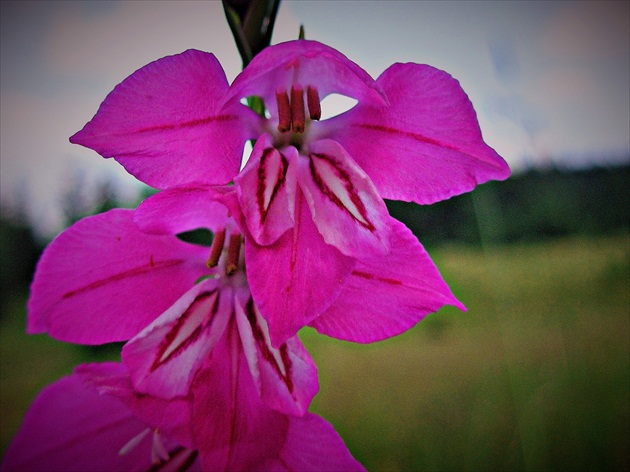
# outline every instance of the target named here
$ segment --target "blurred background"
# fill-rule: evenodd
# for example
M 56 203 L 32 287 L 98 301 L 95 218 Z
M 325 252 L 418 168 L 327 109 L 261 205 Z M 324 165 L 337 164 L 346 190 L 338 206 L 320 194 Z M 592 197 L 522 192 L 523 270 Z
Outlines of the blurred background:
M 300 335 L 319 366 L 321 389 L 311 408 L 337 428 L 353 454 L 370 470 L 627 470 L 630 460 L 630 2 L 563 2 L 283 1 L 277 18 L 273 43 L 296 38 L 301 23 L 308 37 L 334 46 L 376 77 L 393 62 L 427 63 L 447 71 L 460 81 L 476 107 L 485 141 L 506 158 L 514 173 L 508 181 L 487 183 L 471 193 L 427 207 L 389 201 L 390 212 L 415 232 L 468 312 L 446 308 L 395 339 L 367 346 L 338 342 L 306 329 Z M 214 52 L 231 80 L 238 74 L 241 62 L 219 2 L 1 1 L 0 232 L 0 455 L 13 436 L 28 405 L 42 387 L 66 374 L 79 362 L 116 358 L 120 346 L 80 347 L 25 333 L 25 304 L 34 266 L 43 248 L 57 233 L 81 217 L 117 206 L 133 207 L 149 192 L 113 161 L 68 143 L 68 137 L 83 127 L 110 90 L 134 70 L 157 58 L 192 48 Z

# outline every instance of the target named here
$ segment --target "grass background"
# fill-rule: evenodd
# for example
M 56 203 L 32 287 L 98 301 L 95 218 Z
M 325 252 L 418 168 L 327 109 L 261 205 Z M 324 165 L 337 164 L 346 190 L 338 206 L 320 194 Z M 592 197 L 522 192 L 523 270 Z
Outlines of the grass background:
M 614 236 L 561 238 L 547 241 L 477 248 L 463 245 L 440 246 L 430 253 L 458 297 L 468 306 L 468 313 L 446 308 L 397 338 L 367 346 L 338 342 L 305 328 L 300 335 L 319 367 L 321 389 L 310 410 L 323 416 L 335 426 L 356 458 L 372 471 L 445 470 L 627 470 L 630 465 L 630 237 L 627 231 Z M 0 319 L 0 440 L 3 453 L 29 404 L 43 386 L 70 372 L 78 362 L 109 359 L 115 352 L 60 343 L 43 336 L 24 335 L 26 293 L 15 293 L 5 305 L 9 310 Z

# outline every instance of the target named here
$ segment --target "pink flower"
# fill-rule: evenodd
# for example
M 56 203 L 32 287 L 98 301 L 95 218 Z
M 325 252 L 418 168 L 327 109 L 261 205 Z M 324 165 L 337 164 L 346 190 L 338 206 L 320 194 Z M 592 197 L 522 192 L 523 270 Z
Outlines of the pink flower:
M 291 330 L 296 331 L 307 323 L 324 334 L 351 341 L 366 343 L 382 340 L 407 330 L 428 314 L 436 311 L 448 303 L 465 310 L 464 306 L 455 298 L 428 255 L 412 233 L 401 222 L 391 219 L 391 249 L 387 255 L 366 256 L 356 261 L 350 274 L 340 288 L 333 302 L 315 318 L 309 318 L 302 312 L 289 306 L 292 301 L 283 287 L 296 274 L 289 271 L 277 271 L 275 280 L 263 280 L 269 277 L 267 269 L 285 263 L 273 250 L 263 251 L 254 243 L 245 243 L 245 249 L 248 284 L 257 281 L 269 285 L 270 294 L 279 293 L 279 298 L 262 297 L 263 301 L 268 300 L 286 308 L 279 318 L 268 319 L 270 337 L 274 347 L 283 344 L 277 340 Z M 201 210 L 210 208 L 210 194 L 219 199 L 231 208 L 244 233 L 248 234 L 238 202 L 237 194 L 232 187 L 223 188 L 219 194 L 215 188 L 187 186 L 165 190 L 146 200 L 135 212 L 135 220 L 141 229 L 159 234 L 180 232 L 200 227 L 218 228 Z M 309 297 L 316 299 L 321 296 L 319 287 L 327 282 L 321 280 L 321 274 L 298 273 L 301 291 L 293 296 L 300 302 L 300 297 L 305 297 L 304 305 L 311 303 Z M 325 255 L 317 255 L 309 245 L 296 244 L 296 258 L 321 258 L 326 262 Z M 251 250 L 260 251 L 262 257 L 247 258 Z M 268 315 L 261 308 L 260 312 L 266 320 Z M 305 219 L 304 227 L 311 220 Z
M 144 234 L 134 223 L 132 210 L 115 210 L 82 220 L 60 235 L 47 249 L 38 265 L 29 302 L 29 332 L 47 331 L 54 337 L 66 341 L 92 344 L 131 339 L 123 348 L 122 356 L 137 390 L 162 398 L 170 399 L 187 393 L 196 373 L 209 357 L 217 361 L 216 346 L 232 333 L 232 357 L 244 352 L 259 396 L 271 407 L 292 414 L 303 415 L 318 387 L 315 365 L 297 338 L 291 338 L 277 348 L 271 345 L 267 325 L 252 299 L 243 269 L 242 237 L 237 227 L 227 215 L 227 209 L 216 202 L 209 191 L 195 192 L 186 189 L 186 201 L 197 200 L 202 205 L 186 205 L 187 208 L 203 208 L 205 213 L 181 213 L 174 208 L 173 217 L 169 219 L 169 209 L 162 206 L 159 220 L 153 220 L 150 211 L 140 214 L 147 228 L 157 225 L 180 233 L 199 220 L 216 232 L 212 249 L 197 247 L 180 241 L 173 235 Z
M 113 157 L 140 180 L 159 188 L 224 184 L 234 180 L 239 208 L 230 207 L 238 215 L 245 238 L 249 282 L 252 294 L 269 324 L 274 345 L 279 345 L 329 309 L 363 262 L 374 265 L 378 259 L 398 250 L 392 240 L 404 232 L 389 216 L 382 198 L 401 199 L 426 204 L 463 193 L 490 179 L 505 179 L 510 170 L 498 154 L 484 143 L 472 105 L 456 80 L 447 74 L 424 64 L 394 64 L 376 80 L 337 51 L 317 42 L 301 40 L 271 46 L 259 53 L 229 87 L 214 55 L 192 50 L 151 63 L 122 82 L 105 100 L 96 115 L 71 141 L 92 148 L 106 157 Z M 334 118 L 321 121 L 321 99 L 334 92 L 358 100 L 356 107 Z M 269 116 L 260 117 L 240 102 L 251 95 L 263 99 Z M 245 168 L 239 173 L 243 145 L 249 139 L 257 141 Z M 327 333 L 347 340 L 349 335 L 331 328 Z M 425 260 L 425 252 L 417 245 L 413 258 Z M 408 284 L 404 277 L 393 277 L 396 286 Z M 451 299 L 450 291 L 444 291 L 439 278 L 440 294 Z M 312 289 L 313 276 L 317 278 L 317 290 Z M 429 278 L 433 282 L 435 270 L 431 267 Z M 419 301 L 412 306 L 432 304 Z
M 114 210 L 84 219 L 65 231 L 47 248 L 38 265 L 29 302 L 29 331 L 48 331 L 56 338 L 71 342 L 98 343 L 131 338 L 122 351 L 124 367 L 84 366 L 76 371 L 102 393 L 119 397 L 141 420 L 187 450 L 198 451 L 203 469 L 222 470 L 276 469 L 280 470 L 334 468 L 360 469 L 332 428 L 322 420 L 306 411 L 318 387 L 316 367 L 296 336 L 276 348 L 271 344 L 266 323 L 253 302 L 243 270 L 242 236 L 225 208 L 215 200 L 222 190 L 171 189 L 149 199 L 135 217 L 143 229 L 164 234 L 143 233 L 134 222 L 132 210 Z M 173 235 L 199 225 L 213 229 L 215 236 L 211 249 L 181 242 Z M 145 309 L 135 309 L 139 297 Z M 163 303 L 172 304 L 159 313 Z M 182 198 L 171 198 L 174 191 Z
M 135 392 L 123 365 L 111 363 L 78 366 L 74 375 L 65 377 L 44 389 L 31 406 L 19 431 L 10 445 L 0 467 L 1 471 L 105 471 L 118 470 L 135 471 L 158 470 L 187 471 L 212 470 L 364 470 L 353 458 L 333 428 L 321 418 L 313 414 L 297 417 L 272 411 L 257 399 L 242 355 L 227 380 L 214 378 L 229 372 L 231 363 L 218 368 L 204 367 L 199 373 L 199 378 L 190 394 L 184 398 L 164 400 Z M 223 394 L 217 385 L 233 382 L 233 390 Z M 215 423 L 218 418 L 232 422 Z

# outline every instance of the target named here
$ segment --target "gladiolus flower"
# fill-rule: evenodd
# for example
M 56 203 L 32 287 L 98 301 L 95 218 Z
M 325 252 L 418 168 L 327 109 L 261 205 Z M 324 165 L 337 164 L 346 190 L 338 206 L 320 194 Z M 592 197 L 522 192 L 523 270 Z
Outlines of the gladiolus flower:
M 446 73 L 423 64 L 393 64 L 376 80 L 338 51 L 314 41 L 298 40 L 272 46 L 259 53 L 229 87 L 215 56 L 192 50 L 158 60 L 137 71 L 113 90 L 94 117 L 71 141 L 92 148 L 105 157 L 113 157 L 141 181 L 159 188 L 225 184 L 234 180 L 242 217 L 241 228 L 248 242 L 246 249 L 249 282 L 253 297 L 269 324 L 273 343 L 276 347 L 327 310 L 341 293 L 360 261 L 390 254 L 395 224 L 389 216 L 382 198 L 401 199 L 426 205 L 473 189 L 476 185 L 492 179 L 506 179 L 510 169 L 499 155 L 483 142 L 473 107 L 457 81 Z M 334 92 L 357 100 L 356 106 L 343 114 L 321 121 L 321 100 Z M 266 116 L 258 115 L 241 103 L 251 96 L 261 98 L 266 108 Z M 247 140 L 255 140 L 254 151 L 239 174 L 243 146 Z M 317 277 L 316 294 L 309 285 L 313 277 Z
M 365 470 L 352 456 L 330 424 L 314 414 L 307 414 L 301 417 L 281 414 L 268 408 L 253 394 L 255 390 L 244 367 L 246 361 L 242 358 L 236 362 L 237 370 L 226 380 L 240 382 L 227 396 L 219 394 L 221 384 L 214 377 L 230 370 L 230 364 L 216 370 L 208 366 L 202 369 L 192 391 L 184 398 L 165 400 L 135 392 L 124 365 L 112 363 L 81 365 L 74 373 L 46 387 L 37 397 L 27 412 L 22 425 L 6 452 L 0 471 L 11 471 L 139 471 L 156 470 L 189 472 L 207 470 Z M 233 422 L 222 423 L 212 422 L 226 416 Z

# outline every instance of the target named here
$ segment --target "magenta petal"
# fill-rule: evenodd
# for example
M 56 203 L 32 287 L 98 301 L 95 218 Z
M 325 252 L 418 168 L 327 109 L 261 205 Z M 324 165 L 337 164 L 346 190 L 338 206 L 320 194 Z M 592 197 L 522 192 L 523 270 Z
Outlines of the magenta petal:
M 229 222 L 227 208 L 222 204 L 216 201 L 216 191 L 211 187 L 177 187 L 161 191 L 145 200 L 136 210 L 134 214 L 134 221 L 143 232 L 155 233 L 176 234 L 200 228 L 207 228 L 215 232 L 225 228 Z
M 208 249 L 184 243 L 172 236 L 149 235 L 141 232 L 133 222 L 133 211 L 117 209 L 81 220 L 58 236 L 45 250 L 37 266 L 28 303 L 28 333 L 47 333 L 57 339 L 76 343 L 95 344 L 125 340 L 134 336 L 170 306 L 203 275 L 209 272 L 204 264 Z
M 296 221 L 293 230 L 288 231 L 272 246 L 259 246 L 248 241 L 245 245 L 245 255 L 247 263 L 247 275 L 253 298 L 269 325 L 270 335 L 273 347 L 278 347 L 296 334 L 298 330 L 324 311 L 338 295 L 355 264 L 355 259 L 345 256 L 334 247 L 325 243 L 313 222 L 307 205 L 302 201 L 303 197 L 298 193 L 296 208 Z M 317 283 L 313 285 L 315 278 Z
M 393 64 L 377 80 L 389 99 L 390 106 L 380 106 L 367 102 L 361 102 L 347 113 L 320 123 L 321 134 L 339 142 L 373 181 L 383 198 L 397 199 L 428 204 L 472 190 L 476 185 L 491 180 L 503 180 L 509 176 L 510 171 L 504 160 L 491 148 L 484 143 L 472 104 L 458 82 L 445 72 L 426 65 L 410 64 Z
M 262 97 L 273 116 L 277 116 L 275 93 L 278 88 L 288 90 L 294 83 L 306 88 L 309 84 L 316 87 L 322 99 L 333 92 L 357 99 L 383 104 L 388 102 L 379 86 L 363 69 L 336 50 L 318 42 L 306 40 L 298 40 L 279 44 L 266 48 L 256 56 L 234 81 L 229 92 L 229 100 L 236 100 L 253 95 Z
M 105 157 L 113 157 L 138 179 L 154 187 L 161 188 L 195 182 L 202 184 L 226 184 L 238 173 L 244 144 L 251 134 L 247 125 L 249 113 L 244 107 L 222 108 L 228 84 L 221 66 L 212 54 L 194 50 L 189 50 L 181 54 L 165 57 L 149 64 L 135 72 L 115 88 L 104 101 L 93 119 L 80 131 L 71 137 L 71 142 L 91 148 Z
M 114 397 L 125 404 L 133 413 L 152 428 L 159 430 L 182 446 L 193 448 L 194 439 L 191 432 L 191 407 L 189 398 L 180 398 L 169 400 L 161 399 L 135 391 L 131 382 L 127 369 L 122 364 L 109 362 L 98 364 L 84 364 L 75 368 L 75 372 L 85 384 L 103 396 Z
M 288 425 L 288 417 L 270 409 L 262 402 L 254 385 L 241 345 L 237 328 L 234 323 L 230 323 L 223 338 L 217 343 L 207 363 L 198 374 L 193 384 L 193 418 L 198 419 L 192 423 L 193 433 L 199 446 L 200 459 L 205 470 L 259 470 L 261 465 L 278 456 L 284 442 Z
M 338 143 L 330 140 L 321 140 L 310 144 L 308 158 L 301 156 L 298 171 L 298 181 L 310 208 L 313 220 L 326 243 L 334 246 L 345 255 L 353 257 L 363 257 L 373 254 L 386 254 L 389 250 L 389 214 L 384 202 L 369 178 Z
M 279 457 L 270 463 L 263 466 L 262 470 L 287 472 L 292 471 L 312 472 L 327 471 L 364 471 L 365 469 L 349 452 L 342 439 L 330 424 L 320 417 L 309 413 L 302 417 L 291 417 L 284 447 Z
M 288 157 L 295 159 L 297 155 L 295 148 L 289 148 L 283 152 L 288 153 L 292 156 L 286 156 L 273 147 L 270 135 L 263 135 L 255 144 L 252 154 L 242 172 L 234 179 L 236 186 L 239 203 L 244 216 L 248 230 L 257 243 L 263 245 L 273 244 L 287 229 L 292 227 L 294 223 L 289 210 L 287 173 L 290 163 Z
M 370 343 L 394 336 L 412 327 L 428 314 L 436 311 L 446 304 L 453 305 L 465 311 L 465 308 L 453 295 L 428 255 L 412 233 L 401 223 L 392 219 L 391 253 L 383 257 L 375 257 L 359 260 L 339 296 L 326 312 L 311 322 L 311 326 L 315 327 L 319 332 L 336 338 L 363 343 Z
M 235 316 L 244 351 L 254 383 L 262 400 L 267 406 L 283 413 L 298 415 L 305 414 L 312 399 L 318 389 L 317 370 L 313 361 L 296 336 L 291 338 L 277 349 L 272 346 L 267 324 L 250 297 L 249 299 L 235 302 Z
M 27 412 L 21 427 L 6 452 L 0 470 L 5 471 L 29 471 L 72 472 L 126 470 L 133 471 L 149 470 L 151 466 L 151 444 L 149 435 L 125 455 L 118 454 L 127 442 L 147 429 L 147 425 L 140 421 L 117 399 L 101 395 L 85 386 L 75 374 L 63 378 L 45 388 L 37 397 Z
M 224 331 L 233 311 L 232 291 L 225 287 L 221 288 L 216 280 L 210 279 L 202 282 L 191 289 L 163 314 L 124 346 L 122 352 L 123 363 L 128 367 L 132 381 L 136 390 L 161 398 L 168 399 L 186 394 L 195 374 Z

